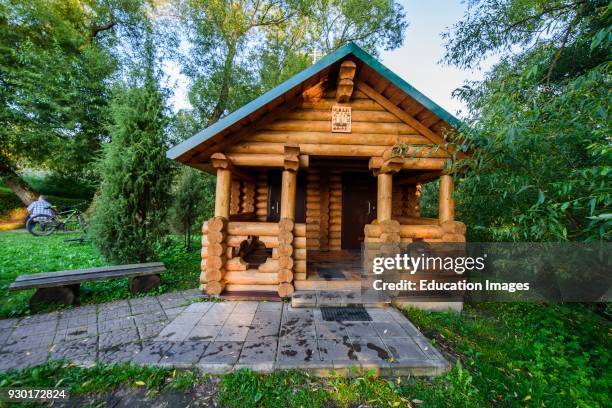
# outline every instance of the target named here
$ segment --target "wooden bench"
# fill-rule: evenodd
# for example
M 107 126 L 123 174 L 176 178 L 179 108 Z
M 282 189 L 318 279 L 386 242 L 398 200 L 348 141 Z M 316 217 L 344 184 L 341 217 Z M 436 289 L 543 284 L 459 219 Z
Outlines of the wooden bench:
M 80 283 L 129 277 L 129 289 L 132 294 L 146 292 L 160 284 L 160 274 L 166 271 L 164 264 L 157 262 L 148 263 L 111 266 L 86 269 L 61 271 L 18 276 L 10 286 L 8 291 L 16 291 L 30 289 L 36 289 L 35 293 L 30 300 L 30 308 L 34 309 L 43 304 L 49 303 L 72 304 L 79 291 Z

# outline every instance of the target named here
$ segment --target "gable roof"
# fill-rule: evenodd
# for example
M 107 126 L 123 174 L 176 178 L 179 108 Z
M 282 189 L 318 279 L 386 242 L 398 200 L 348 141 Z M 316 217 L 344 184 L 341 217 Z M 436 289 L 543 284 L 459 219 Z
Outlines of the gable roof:
M 331 72 L 333 68 L 339 66 L 341 62 L 351 55 L 361 61 L 361 66 L 369 67 L 375 76 L 380 77 L 397 88 L 433 114 L 442 121 L 457 129 L 462 124 L 459 120 L 394 73 L 368 53 L 354 43 L 348 43 L 276 87 L 255 99 L 188 139 L 168 150 L 167 157 L 171 159 L 175 159 L 185 163 L 194 155 L 193 151 L 202 144 L 214 142 L 214 139 L 237 131 L 280 106 L 298 93 L 307 89 L 317 83 L 319 79 Z

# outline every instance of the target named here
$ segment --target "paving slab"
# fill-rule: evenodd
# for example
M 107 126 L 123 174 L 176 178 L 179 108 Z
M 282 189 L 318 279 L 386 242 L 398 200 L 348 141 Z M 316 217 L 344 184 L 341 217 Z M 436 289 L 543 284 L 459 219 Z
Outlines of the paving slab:
M 216 341 L 210 343 L 198 362 L 199 365 L 208 364 L 227 364 L 232 365 L 237 362 L 241 352 L 243 344 L 243 342 L 221 341 Z
M 186 340 L 193 341 L 214 341 L 217 336 L 221 330 L 223 326 L 219 325 L 205 325 L 199 324 L 194 327 L 188 335 Z
M 155 341 L 150 340 L 143 342 L 142 350 L 132 358 L 131 362 L 142 365 L 157 365 L 165 354 L 172 346 L 174 342 L 166 341 Z
M 0 371 L 19 370 L 44 363 L 47 359 L 49 354 L 47 349 L 41 349 L 27 350 L 2 354 L 0 354 Z
M 196 302 L 198 303 L 193 303 L 188 305 L 184 310 L 185 313 L 193 313 L 198 314 L 202 316 L 208 312 L 214 304 L 210 302 Z
M 358 356 L 352 342 L 349 339 L 347 335 L 343 338 L 335 339 L 320 339 L 317 341 L 320 358 L 323 361 L 327 361 L 333 363 L 347 363 L 344 365 L 350 365 L 350 363 L 358 363 Z
M 162 330 L 166 327 L 167 323 L 165 322 L 157 322 L 153 323 L 145 324 L 137 326 L 138 333 L 141 340 L 145 340 L 151 338 L 157 337 Z
M 383 339 L 383 341 L 387 347 L 393 360 L 400 362 L 406 361 L 425 360 L 429 359 L 427 356 L 414 340 L 410 338 L 404 339 Z
M 105 350 L 100 350 L 98 354 L 98 361 L 104 363 L 111 364 L 127 362 L 132 361 L 136 355 L 137 355 L 141 352 L 142 348 L 141 344 L 139 343 L 132 343 L 119 345 Z
M 89 337 L 67 342 L 55 343 L 50 349 L 50 354 L 49 358 L 52 360 L 63 360 L 84 365 L 90 365 L 95 363 L 97 356 L 98 342 L 98 338 L 94 337 Z
M 319 376 L 329 375 L 334 370 L 342 374 L 355 375 L 357 369 L 374 369 L 382 375 L 438 375 L 449 369 L 448 362 L 403 314 L 391 307 L 366 307 L 373 321 L 324 321 L 319 307 L 295 307 L 287 303 L 263 301 L 235 301 L 219 302 L 199 301 L 199 291 L 182 291 L 166 294 L 86 306 L 19 319 L 0 320 L 0 371 L 24 368 L 51 360 L 64 360 L 85 366 L 100 362 L 107 363 L 130 362 L 135 364 L 174 367 L 196 367 L 205 373 L 224 373 L 244 368 L 265 372 L 281 369 L 302 369 Z M 332 297 L 334 292 L 315 294 Z
M 372 323 L 368 322 L 345 322 L 347 332 L 349 336 L 352 340 L 358 340 L 362 338 L 373 338 L 378 337 L 378 333 L 375 327 Z
M 407 332 L 399 323 L 395 322 L 374 322 L 370 325 L 373 326 L 378 334 L 382 338 L 410 338 L 412 335 Z
M 185 310 L 187 308 L 184 306 L 180 306 L 182 307 L 175 307 L 164 309 L 166 315 L 168 319 L 173 319 Z
M 122 317 L 111 319 L 102 320 L 98 321 L 98 333 L 103 333 L 113 331 L 135 329 L 135 319 L 131 316 Z
M 283 303 L 279 302 L 266 301 L 262 301 L 261 303 L 260 301 L 257 310 L 259 312 L 276 312 L 280 313 L 282 309 Z
M 248 368 L 258 372 L 270 372 L 274 370 L 276 359 L 277 348 L 278 344 L 276 340 L 262 340 L 260 341 L 248 341 L 244 342 L 241 354 L 237 363 L 235 364 L 234 369 Z
M 318 321 L 315 323 L 317 339 L 343 339 L 344 337 L 348 337 L 348 333 L 346 329 L 347 326 L 341 322 L 336 322 Z
M 0 320 L 0 330 L 3 330 L 15 327 L 18 323 L 20 320 L 21 319 L 10 318 L 12 319 L 8 319 Z
M 251 324 L 245 341 L 257 341 L 271 337 L 278 337 L 280 326 L 280 320 L 277 315 L 275 318 L 270 312 L 258 312 L 255 316 Z
M 189 333 L 193 330 L 194 326 L 192 323 L 185 323 L 184 324 L 182 320 L 180 323 L 173 322 L 166 326 L 157 337 L 156 340 L 161 341 L 184 341 L 188 337 Z
M 169 349 L 165 351 L 158 365 L 168 367 L 185 368 L 190 367 L 199 361 L 209 344 L 209 342 L 203 341 L 184 341 L 182 342 L 175 342 Z
M 110 331 L 99 334 L 99 349 L 105 349 L 113 347 L 122 344 L 137 342 L 139 340 L 139 336 L 137 331 L 135 327 L 129 327 L 131 328 L 119 329 Z
M 378 337 L 362 337 L 360 340 L 352 342 L 354 348 L 358 358 L 362 362 L 381 364 L 381 366 L 387 366 L 392 356 L 382 339 Z
M 279 348 L 278 357 L 278 362 L 286 368 L 298 368 L 301 363 L 320 361 L 318 350 L 317 341 L 314 339 L 297 339 L 286 337 L 280 339 L 281 344 Z

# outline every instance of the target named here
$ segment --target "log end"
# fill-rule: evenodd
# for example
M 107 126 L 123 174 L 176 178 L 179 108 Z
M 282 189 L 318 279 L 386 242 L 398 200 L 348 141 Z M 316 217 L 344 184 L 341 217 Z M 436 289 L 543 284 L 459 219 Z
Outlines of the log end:
M 220 295 L 224 289 L 225 287 L 225 282 L 221 281 L 210 281 L 207 283 L 206 290 L 207 294 L 212 295 Z
M 278 287 L 278 295 L 281 297 L 287 297 L 293 294 L 294 290 L 294 286 L 290 283 L 280 283 Z

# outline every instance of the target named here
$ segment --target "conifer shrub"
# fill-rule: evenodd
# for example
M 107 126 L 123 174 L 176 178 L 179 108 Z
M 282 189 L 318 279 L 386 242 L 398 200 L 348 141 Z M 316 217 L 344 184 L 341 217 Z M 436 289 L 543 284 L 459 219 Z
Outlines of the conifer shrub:
M 166 157 L 167 146 L 164 141 L 164 136 L 167 120 L 164 110 L 164 96 L 153 79 L 148 79 L 144 85 L 131 87 L 118 92 L 111 104 L 111 115 L 112 123 L 110 127 L 111 141 L 105 145 L 102 158 L 98 164 L 101 183 L 94 204 L 91 233 L 93 241 L 103 255 L 110 260 L 117 262 L 142 262 L 153 259 L 155 245 L 165 234 L 165 218 L 170 198 L 170 188 L 173 175 L 173 165 Z

